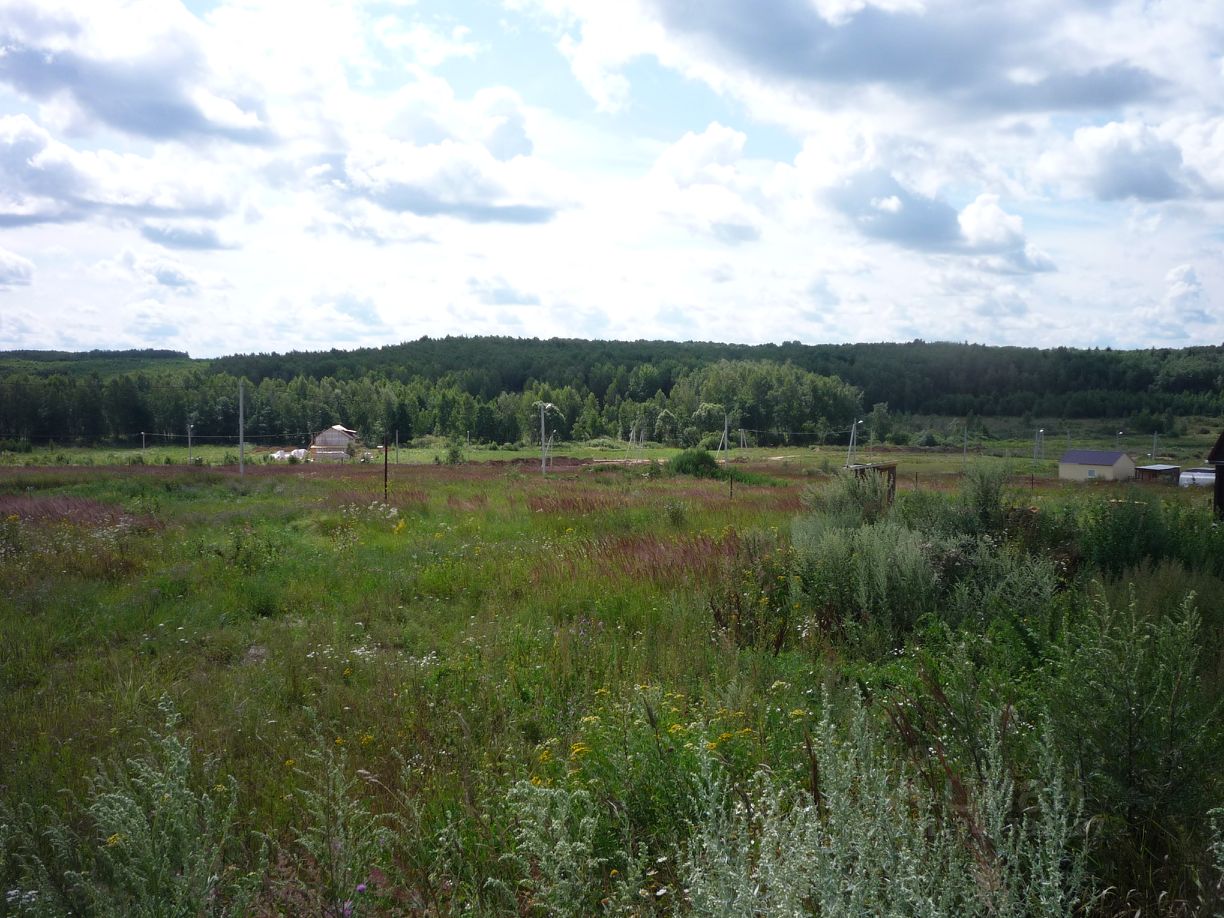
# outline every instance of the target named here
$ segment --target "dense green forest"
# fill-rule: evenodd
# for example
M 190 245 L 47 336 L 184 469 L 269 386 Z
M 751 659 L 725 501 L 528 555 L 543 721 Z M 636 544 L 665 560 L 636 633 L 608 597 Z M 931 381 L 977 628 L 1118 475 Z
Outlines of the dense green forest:
M 548 426 L 561 439 L 634 436 L 690 446 L 722 430 L 725 416 L 763 442 L 781 442 L 799 436 L 836 442 L 856 415 L 876 408 L 876 414 L 972 417 L 1119 418 L 1136 432 L 1166 432 L 1176 416 L 1224 414 L 1224 346 L 1134 351 L 1014 348 L 948 343 L 805 345 L 795 342 L 764 345 L 446 337 L 364 350 L 243 355 L 204 361 L 174 351 L 0 352 L 0 439 L 13 441 L 132 442 L 142 432 L 181 437 L 189 423 L 200 437 L 232 437 L 237 425 L 239 378 L 247 380 L 247 430 L 250 437 L 296 443 L 332 423 L 345 423 L 371 440 L 397 434 L 403 439 L 429 434 L 466 437 L 488 442 L 517 442 L 538 435 L 537 400 L 556 405 Z

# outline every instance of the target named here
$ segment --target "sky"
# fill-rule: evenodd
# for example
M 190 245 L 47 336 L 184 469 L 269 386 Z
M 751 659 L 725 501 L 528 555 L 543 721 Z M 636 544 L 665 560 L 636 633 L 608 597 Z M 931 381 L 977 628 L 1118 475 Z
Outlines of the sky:
M 1224 3 L 1203 0 L 332 0 L 0 0 L 0 349 L 170 348 L 196 356 L 374 346 L 448 335 L 779 342 L 947 340 L 1044 347 L 1176 347 L 1224 342 Z

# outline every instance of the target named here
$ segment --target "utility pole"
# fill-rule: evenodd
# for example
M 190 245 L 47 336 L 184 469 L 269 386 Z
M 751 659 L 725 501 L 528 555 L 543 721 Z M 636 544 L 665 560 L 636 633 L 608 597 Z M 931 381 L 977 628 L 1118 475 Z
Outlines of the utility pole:
M 399 433 L 396 429 L 395 436 L 396 464 L 398 465 L 400 462 L 399 447 L 400 449 L 399 438 Z
M 239 456 L 240 478 L 244 477 L 245 473 L 245 451 L 244 428 L 244 379 L 239 378 L 239 399 L 238 403 L 239 411 Z
M 146 435 L 144 431 L 141 432 L 142 442 L 142 446 L 141 450 L 142 452 L 142 458 L 144 454 L 146 449 Z
M 540 434 L 541 456 L 541 471 L 542 475 L 547 475 L 547 449 L 545 423 L 545 417 L 548 410 L 554 409 L 555 405 L 539 400 L 533 403 L 533 407 L 538 407 L 540 411 Z
M 852 463 L 857 437 L 857 428 L 865 422 L 861 419 L 852 423 L 850 430 L 850 440 L 848 449 L 846 465 L 848 469 Z
M 1152 461 L 1155 462 L 1157 451 L 1158 433 L 1154 431 L 1153 438 L 1151 457 Z
M 383 443 L 384 465 L 384 503 L 389 502 L 389 478 L 388 469 L 389 455 L 388 448 L 389 444 L 387 435 L 384 432 Z

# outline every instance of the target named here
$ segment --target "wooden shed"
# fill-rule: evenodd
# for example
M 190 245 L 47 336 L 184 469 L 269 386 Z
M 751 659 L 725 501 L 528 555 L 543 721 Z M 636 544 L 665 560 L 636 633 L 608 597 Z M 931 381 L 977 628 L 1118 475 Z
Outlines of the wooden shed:
M 1145 482 L 1160 483 L 1176 486 L 1179 482 L 1181 471 L 1181 466 L 1166 464 L 1150 464 L 1143 466 L 1135 467 L 1135 481 Z
M 1216 517 L 1224 520 L 1224 472 L 1221 468 L 1224 464 L 1224 432 L 1222 432 L 1205 460 L 1215 468 L 1214 495 L 1213 507 Z

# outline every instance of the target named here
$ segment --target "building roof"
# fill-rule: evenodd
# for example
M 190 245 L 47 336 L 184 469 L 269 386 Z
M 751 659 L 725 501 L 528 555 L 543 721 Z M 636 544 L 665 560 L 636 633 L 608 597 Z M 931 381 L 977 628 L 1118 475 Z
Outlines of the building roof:
M 327 429 L 347 434 L 351 437 L 356 437 L 356 431 L 346 428 L 343 425 L 337 424 Z
M 1206 461 L 1215 465 L 1224 464 L 1224 432 L 1222 432 L 1212 449 L 1206 457 Z
M 1095 465 L 1112 466 L 1121 458 L 1126 457 L 1126 453 L 1122 451 L 1096 450 L 1067 450 L 1060 459 L 1060 463 L 1080 465 Z

